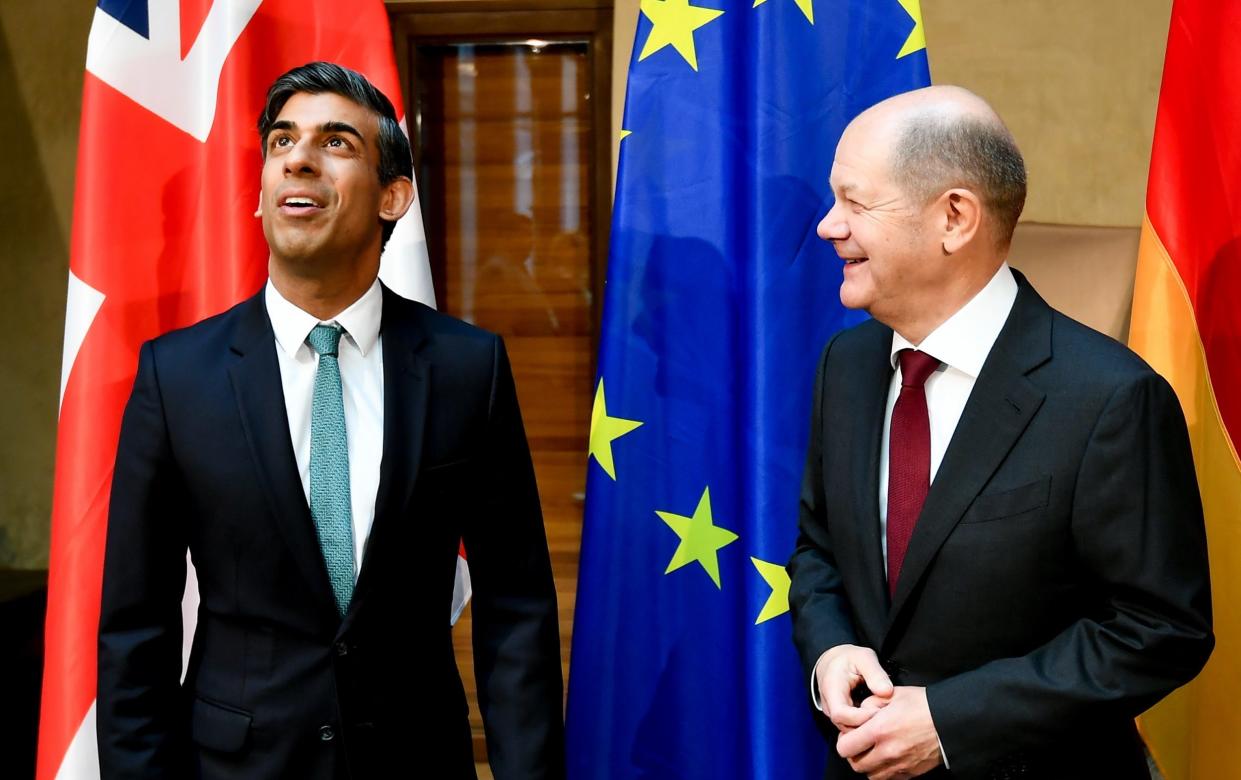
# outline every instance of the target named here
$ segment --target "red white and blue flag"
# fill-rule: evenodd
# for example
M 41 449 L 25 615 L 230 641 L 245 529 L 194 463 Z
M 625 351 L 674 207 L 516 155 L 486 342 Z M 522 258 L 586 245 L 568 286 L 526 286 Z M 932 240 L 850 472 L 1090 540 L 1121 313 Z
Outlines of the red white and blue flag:
M 99 777 L 95 731 L 96 649 L 108 500 L 122 412 L 132 384 L 140 345 L 148 339 L 222 311 L 257 291 L 265 280 L 268 252 L 257 217 L 261 159 L 255 124 L 269 84 L 284 71 L 312 60 L 330 60 L 364 73 L 404 113 L 386 12 L 381 0 L 352 3 L 323 0 L 99 0 L 89 37 L 82 110 L 61 386 L 37 780 L 83 780 Z M 415 206 L 399 224 L 384 254 L 380 273 L 386 285 L 405 296 L 434 304 L 420 212 Z M 187 649 L 197 602 L 191 568 L 185 603 Z M 457 600 L 468 598 L 468 576 L 459 560 Z

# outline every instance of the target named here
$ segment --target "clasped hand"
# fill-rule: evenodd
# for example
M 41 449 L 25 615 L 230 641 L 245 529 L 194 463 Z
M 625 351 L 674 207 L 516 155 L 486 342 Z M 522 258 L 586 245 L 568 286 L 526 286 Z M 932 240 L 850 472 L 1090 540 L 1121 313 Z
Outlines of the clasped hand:
M 939 765 L 942 759 L 938 737 L 927 702 L 925 687 L 894 686 L 872 649 L 851 645 L 840 645 L 826 652 L 816 667 L 817 681 L 823 711 L 840 731 L 836 747 L 838 753 L 847 760 L 854 771 L 865 775 L 871 780 L 897 780 L 922 775 Z M 852 692 L 863 681 L 872 694 L 858 705 L 853 704 Z

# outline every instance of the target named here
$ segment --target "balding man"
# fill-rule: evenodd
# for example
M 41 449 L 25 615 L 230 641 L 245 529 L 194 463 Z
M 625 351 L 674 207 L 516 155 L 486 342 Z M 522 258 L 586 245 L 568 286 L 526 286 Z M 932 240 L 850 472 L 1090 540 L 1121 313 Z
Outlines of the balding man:
M 1190 447 L 1181 410 L 1170 386 L 1127 348 L 1051 309 L 1005 260 L 1027 188 L 1024 163 L 1008 130 L 983 100 L 959 88 L 934 87 L 895 97 L 868 110 L 847 127 L 837 149 L 830 181 L 836 200 L 817 230 L 845 262 L 841 301 L 874 317 L 828 343 L 818 370 L 797 548 L 789 564 L 795 639 L 833 747 L 827 777 L 899 778 L 923 775 L 970 778 L 1148 778 L 1143 748 L 1132 719 L 1201 669 L 1213 645 L 1205 536 Z

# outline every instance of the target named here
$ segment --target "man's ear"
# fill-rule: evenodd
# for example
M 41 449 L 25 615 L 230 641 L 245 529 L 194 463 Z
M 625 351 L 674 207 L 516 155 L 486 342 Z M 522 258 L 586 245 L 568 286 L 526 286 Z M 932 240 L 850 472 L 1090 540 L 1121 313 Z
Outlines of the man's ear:
M 408 177 L 399 177 L 384 185 L 378 217 L 383 221 L 396 222 L 408 211 L 414 200 L 413 182 Z
M 257 206 L 253 216 L 257 218 L 262 218 L 262 210 L 263 194 L 261 188 L 259 193 Z
M 981 228 L 982 208 L 979 197 L 969 189 L 955 188 L 947 191 L 941 196 L 937 204 L 937 218 L 940 222 L 942 244 L 944 253 L 950 255 L 956 253 L 971 242 Z

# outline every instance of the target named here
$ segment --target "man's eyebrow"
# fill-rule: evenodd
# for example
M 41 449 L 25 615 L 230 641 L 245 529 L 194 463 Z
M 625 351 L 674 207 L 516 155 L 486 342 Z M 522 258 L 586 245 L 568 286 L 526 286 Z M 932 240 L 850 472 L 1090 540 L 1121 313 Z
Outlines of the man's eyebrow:
M 319 133 L 323 134 L 336 133 L 345 133 L 352 134 L 360 140 L 364 140 L 362 133 L 350 124 L 342 121 L 329 121 L 320 125 L 318 128 Z
M 351 134 L 360 140 L 364 140 L 362 133 L 357 129 L 346 122 L 333 120 L 322 123 L 317 127 L 317 132 L 321 134 L 342 133 Z M 279 130 L 288 131 L 294 131 L 298 129 L 297 124 L 290 120 L 277 120 L 271 126 L 268 133 Z

